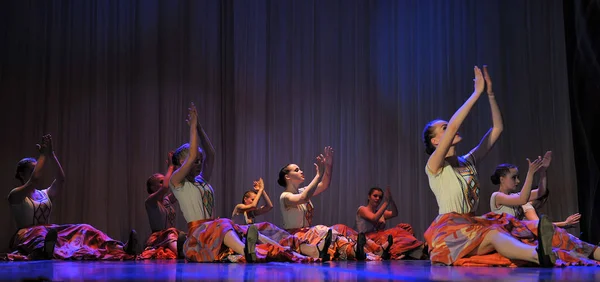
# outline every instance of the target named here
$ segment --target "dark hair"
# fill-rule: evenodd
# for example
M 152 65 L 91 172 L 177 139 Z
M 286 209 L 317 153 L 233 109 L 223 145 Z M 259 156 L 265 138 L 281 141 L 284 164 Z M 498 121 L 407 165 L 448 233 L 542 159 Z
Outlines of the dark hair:
M 288 167 L 291 165 L 289 164 L 287 164 L 281 169 L 279 173 L 277 182 L 280 186 L 285 188 L 287 183 L 286 182 L 285 175 L 286 175 L 291 171 Z
M 373 191 L 378 191 L 382 193 L 384 193 L 382 189 L 378 187 L 373 187 L 371 188 L 370 189 L 368 195 L 370 196 L 375 192 Z
M 33 170 L 34 168 L 32 164 L 33 163 L 38 161 L 34 158 L 29 157 L 23 159 L 18 162 L 16 170 L 15 178 L 22 182 L 20 183 L 25 183 L 25 179 L 20 175 L 27 170 Z
M 241 203 L 244 204 L 244 200 L 250 196 L 248 195 L 252 194 L 250 193 L 257 194 L 256 192 L 252 190 L 249 190 L 245 192 L 242 199 Z
M 158 179 L 158 176 L 162 175 L 158 173 L 156 173 L 154 174 L 148 178 L 146 183 L 147 189 L 148 194 L 152 194 L 154 192 L 151 189 L 151 188 L 154 184 L 154 181 Z
M 180 161 L 184 159 L 189 155 L 190 145 L 189 143 L 185 143 L 182 145 L 173 153 L 172 160 L 173 165 L 177 166 L 181 166 Z M 201 159 L 203 163 L 204 163 L 206 156 L 203 151 L 202 148 L 198 147 L 199 153 L 201 155 Z
M 431 143 L 431 139 L 436 136 L 433 134 L 435 129 L 434 124 L 443 120 L 438 119 L 434 120 L 433 120 L 426 124 L 423 131 L 423 141 L 426 148 L 425 147 L 425 152 L 429 155 L 430 155 L 436 150 L 435 146 Z
M 517 166 L 512 164 L 505 163 L 497 166 L 493 175 L 490 176 L 491 182 L 495 185 L 499 185 L 500 183 L 500 177 L 505 176 L 507 175 L 512 168 L 516 169 L 518 168 Z
M 382 189 L 378 187 L 371 187 L 368 193 L 369 198 L 375 191 L 378 191 L 382 193 L 382 194 L 384 193 Z M 369 201 L 367 198 L 367 203 L 368 205 Z

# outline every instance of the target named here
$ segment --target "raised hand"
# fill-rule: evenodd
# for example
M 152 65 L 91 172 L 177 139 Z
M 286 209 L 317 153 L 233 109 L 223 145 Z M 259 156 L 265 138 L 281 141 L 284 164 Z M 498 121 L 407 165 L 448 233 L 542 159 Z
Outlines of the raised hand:
M 487 65 L 484 65 L 483 68 L 483 73 L 487 90 L 487 94 L 491 96 L 495 95 L 494 94 L 492 87 L 492 81 L 490 76 L 488 72 Z
M 392 195 L 391 193 L 390 186 L 386 186 L 386 189 L 384 195 L 384 200 L 388 202 L 391 201 L 393 201 Z
M 475 74 L 474 83 L 474 91 L 479 94 L 482 93 L 485 87 L 485 83 L 481 70 L 478 68 L 480 67 L 475 66 L 474 69 L 474 76 Z
M 324 157 L 322 153 L 321 156 L 324 160 L 325 165 L 330 166 L 332 166 L 333 162 L 334 151 L 333 150 L 331 146 L 328 146 L 324 148 Z
M 264 182 L 262 178 L 257 179 L 259 180 L 253 182 L 253 187 L 256 192 L 257 192 L 264 189 Z
M 190 106 L 190 108 L 188 108 L 188 115 L 186 121 L 188 125 L 193 126 L 197 126 L 197 111 L 195 106 L 193 102 L 192 102 Z
M 544 155 L 543 160 L 542 158 L 543 162 L 542 167 L 545 169 L 547 169 L 549 166 L 551 162 L 552 158 L 552 151 L 547 151 Z
M 577 214 L 570 215 L 565 221 L 566 227 L 571 227 L 571 226 L 576 224 L 579 223 L 581 216 L 579 213 L 575 213 Z
M 168 157 L 165 162 L 166 162 L 167 166 L 172 166 L 174 165 L 172 161 L 173 155 L 174 155 L 174 151 L 170 151 L 168 154 Z
M 46 134 L 48 135 L 44 135 L 42 138 L 41 144 L 36 144 L 36 146 L 40 154 L 47 154 L 53 152 L 52 139 L 50 134 Z
M 543 162 L 542 158 L 539 155 L 538 158 L 531 162 L 529 158 L 527 158 L 528 166 L 529 164 L 529 169 L 528 174 L 533 174 L 539 170 L 542 166 Z

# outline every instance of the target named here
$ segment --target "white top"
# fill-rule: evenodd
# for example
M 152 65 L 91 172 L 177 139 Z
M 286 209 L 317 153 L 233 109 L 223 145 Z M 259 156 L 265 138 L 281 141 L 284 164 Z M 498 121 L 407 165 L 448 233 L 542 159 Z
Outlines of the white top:
M 176 213 L 170 199 L 170 195 L 169 194 L 164 197 L 162 201 L 154 203 L 148 203 L 145 205 L 150 225 L 152 232 L 154 232 L 167 229 L 175 226 Z
M 287 230 L 301 228 L 306 227 L 310 227 L 309 216 L 312 220 L 312 215 L 310 212 L 313 208 L 312 202 L 310 202 L 294 206 L 286 207 L 285 200 L 285 195 L 293 193 L 290 192 L 283 192 L 280 196 L 280 209 L 282 214 L 283 220 L 283 228 Z M 299 194 L 303 192 L 306 187 L 297 189 Z
M 48 224 L 52 209 L 52 203 L 48 195 L 48 188 L 43 190 L 35 190 L 36 198 L 40 198 L 36 201 L 28 196 L 24 198 L 22 202 L 17 204 L 10 204 L 11 211 L 15 219 L 17 227 L 18 229 L 38 225 Z
M 475 212 L 479 203 L 479 185 L 477 172 L 475 168 L 475 161 L 471 153 L 458 157 L 460 163 L 463 168 L 455 168 L 445 161 L 443 166 L 437 174 L 433 174 L 427 166 L 425 170 L 429 180 L 429 185 L 435 196 L 439 207 L 439 214 L 443 214 L 452 212 L 461 213 L 461 214 Z
M 490 202 L 490 207 L 491 211 L 498 214 L 505 213 L 510 214 L 514 216 L 516 216 L 518 211 L 518 207 L 516 206 L 509 206 L 501 205 L 497 208 L 496 201 L 496 197 L 499 193 L 503 193 L 501 192 L 495 192 L 491 195 Z M 534 208 L 530 202 L 527 202 L 527 203 L 521 206 L 522 207 L 524 212 L 526 212 L 529 210 L 534 210 Z M 521 193 L 517 193 L 515 194 L 519 194 Z
M 179 205 L 184 217 L 188 223 L 198 220 L 214 219 L 215 212 L 214 199 L 214 193 L 212 187 L 200 177 L 198 175 L 193 183 L 185 179 L 182 185 L 176 188 L 170 181 L 169 187 L 178 201 Z
M 357 209 L 357 211 L 355 221 L 355 223 L 356 231 L 360 233 L 366 233 L 376 231 L 376 229 L 374 225 L 369 221 L 360 216 Z

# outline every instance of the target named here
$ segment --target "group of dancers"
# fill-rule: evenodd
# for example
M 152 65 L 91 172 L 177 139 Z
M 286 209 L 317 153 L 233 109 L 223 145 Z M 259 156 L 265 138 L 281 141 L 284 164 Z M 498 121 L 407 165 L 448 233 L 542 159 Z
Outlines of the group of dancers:
M 168 155 L 166 174 L 154 173 L 146 183 L 148 195 L 145 205 L 152 233 L 145 243 L 142 253 L 137 252 L 138 238 L 133 229 L 126 244 L 112 239 L 104 233 L 87 224 L 50 224 L 48 220 L 52 209 L 52 200 L 60 191 L 66 177 L 53 150 L 51 135 L 44 136 L 39 146 L 39 157 L 22 159 L 17 166 L 16 177 L 22 185 L 10 191 L 8 199 L 18 230 L 10 241 L 11 252 L 4 257 L 10 260 L 56 259 L 106 259 L 111 260 L 184 258 L 193 262 L 255 262 L 276 261 L 299 262 L 322 262 L 332 260 L 373 260 L 430 259 L 433 264 L 513 266 L 599 265 L 600 253 L 597 246 L 582 241 L 564 230 L 578 222 L 580 214 L 571 215 L 566 221 L 553 223 L 545 216 L 538 217 L 536 210 L 545 203 L 548 193 L 546 175 L 552 156 L 550 152 L 529 162 L 528 172 L 522 189 L 517 188 L 520 183 L 518 167 L 510 164 L 500 164 L 491 177 L 492 184 L 498 185 L 498 191 L 492 194 L 490 205 L 492 212 L 479 216 L 473 215 L 479 204 L 479 181 L 476 167 L 500 137 L 503 127 L 502 117 L 493 92 L 491 79 L 485 66 L 482 71 L 476 65 L 473 93 L 448 121 L 433 120 L 424 127 L 423 140 L 429 157 L 425 171 L 439 207 L 439 214 L 424 234 L 426 242 L 418 240 L 409 224 L 402 223 L 392 227 L 386 224 L 388 220 L 397 216 L 398 211 L 389 188 L 375 187 L 366 192 L 368 204 L 357 209 L 354 228 L 340 224 L 329 226 L 313 224 L 314 205 L 310 200 L 330 187 L 334 161 L 334 150 L 328 146 L 316 157 L 314 178 L 305 187 L 303 170 L 296 164 L 284 165 L 279 172 L 277 182 L 283 189 L 278 201 L 283 221 L 282 227 L 256 219 L 261 215 L 272 211 L 273 204 L 265 188 L 262 178 L 255 181 L 252 189 L 243 194 L 242 201 L 233 208 L 231 218 L 217 218 L 215 212 L 215 196 L 210 182 L 215 158 L 215 150 L 199 121 L 193 102 L 188 110 L 189 141 Z M 493 125 L 476 147 L 463 156 L 457 154 L 456 147 L 462 140 L 458 130 L 475 103 L 483 94 L 485 89 L 491 108 Z M 56 166 L 56 176 L 50 187 L 42 190 L 39 179 L 49 164 Z M 174 205 L 177 201 L 187 224 L 187 231 L 178 230 L 175 226 L 176 213 Z M 537 189 L 531 189 L 535 173 L 540 177 Z

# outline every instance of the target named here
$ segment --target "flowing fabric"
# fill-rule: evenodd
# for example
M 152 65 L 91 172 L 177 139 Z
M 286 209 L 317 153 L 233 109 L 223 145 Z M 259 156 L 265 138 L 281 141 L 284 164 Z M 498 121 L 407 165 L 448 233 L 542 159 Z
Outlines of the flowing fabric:
M 493 230 L 510 235 L 524 243 L 533 246 L 537 245 L 537 221 L 519 221 L 514 216 L 504 213 L 500 214 L 488 213 L 480 217 L 469 214 L 447 213 L 438 216 L 424 234 L 430 249 L 430 259 L 433 264 L 464 266 L 508 266 L 513 267 L 527 265 L 527 262 L 519 261 L 513 261 L 497 253 L 482 255 L 469 255 L 478 248 L 487 233 Z M 588 258 L 595 249 L 593 245 L 583 242 L 560 228 L 555 228 L 552 244 L 557 257 L 556 266 L 569 265 L 599 265 L 597 261 Z
M 39 225 L 18 230 L 11 240 L 10 247 L 12 252 L 8 254 L 5 259 L 10 260 L 34 260 L 43 258 L 43 254 L 44 240 L 49 229 L 55 229 L 58 235 L 54 250 L 53 259 L 59 259 L 90 260 L 126 260 L 135 259 L 135 256 L 126 253 L 123 249 L 123 243 L 114 240 L 104 233 L 93 227 L 87 224 L 71 224 L 53 225 Z
M 176 259 L 178 254 L 169 248 L 170 244 L 177 243 L 178 237 L 183 231 L 178 230 L 175 228 L 168 228 L 168 229 L 155 232 L 152 233 L 146 242 L 144 251 L 139 255 L 138 259 Z
M 224 242 L 225 234 L 231 231 L 241 236 L 247 232 L 247 226 L 243 225 L 235 225 L 230 219 L 214 219 L 216 220 L 196 221 L 188 223 L 189 230 L 188 237 L 184 245 L 184 252 L 187 260 L 195 262 L 245 262 L 244 256 L 235 253 L 229 248 L 225 246 Z M 259 262 L 273 261 L 294 262 L 313 262 L 319 260 L 313 258 L 305 257 L 293 252 L 292 250 L 271 244 L 256 244 L 256 254 Z

